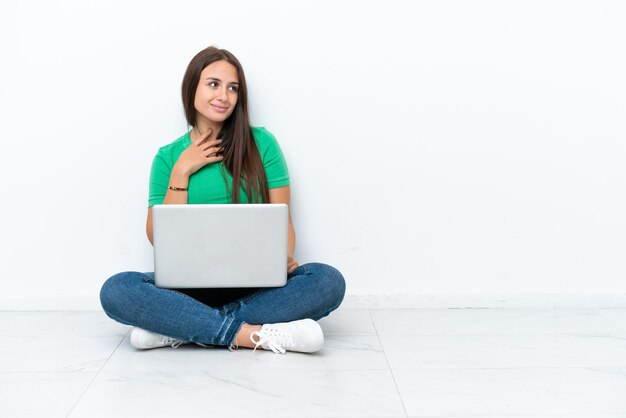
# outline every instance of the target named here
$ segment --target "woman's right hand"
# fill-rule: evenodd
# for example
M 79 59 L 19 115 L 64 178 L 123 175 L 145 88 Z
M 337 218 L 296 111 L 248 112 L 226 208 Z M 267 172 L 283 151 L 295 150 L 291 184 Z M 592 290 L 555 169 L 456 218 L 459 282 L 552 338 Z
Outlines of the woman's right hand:
M 224 157 L 220 153 L 224 150 L 220 145 L 222 141 L 218 139 L 209 139 L 213 132 L 213 131 L 210 127 L 205 134 L 205 135 L 194 141 L 192 139 L 192 144 L 182 152 L 175 165 L 176 168 L 187 175 L 190 175 L 194 173 L 204 166 L 216 162 L 222 161 Z

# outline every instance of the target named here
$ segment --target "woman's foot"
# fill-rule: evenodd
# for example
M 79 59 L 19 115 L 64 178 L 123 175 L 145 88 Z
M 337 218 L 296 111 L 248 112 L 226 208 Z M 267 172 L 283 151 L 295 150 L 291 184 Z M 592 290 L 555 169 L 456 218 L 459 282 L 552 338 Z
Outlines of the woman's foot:
M 250 340 L 254 345 L 255 350 L 260 346 L 266 350 L 271 350 L 275 353 L 283 354 L 287 351 L 303 352 L 308 353 L 316 352 L 322 348 L 324 343 L 324 337 L 321 328 L 317 322 L 311 319 L 304 319 L 285 323 L 265 324 L 257 331 L 253 331 L 250 335 Z M 256 341 L 254 337 L 259 338 Z
M 130 344 L 139 349 L 149 349 L 169 346 L 176 348 L 183 344 L 187 344 L 188 342 L 176 339 L 152 332 L 136 327 L 134 327 L 130 336 Z

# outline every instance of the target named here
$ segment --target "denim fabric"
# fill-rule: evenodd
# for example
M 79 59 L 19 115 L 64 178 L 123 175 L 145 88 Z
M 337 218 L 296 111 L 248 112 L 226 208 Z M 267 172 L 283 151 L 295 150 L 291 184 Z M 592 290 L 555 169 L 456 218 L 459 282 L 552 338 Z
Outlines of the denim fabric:
M 220 306 L 212 306 L 186 294 L 184 290 L 165 289 L 154 286 L 154 273 L 125 272 L 114 275 L 105 282 L 100 293 L 101 304 L 107 315 L 118 322 L 139 327 L 154 332 L 181 340 L 211 345 L 230 346 L 243 323 L 258 325 L 268 323 L 287 322 L 307 318 L 317 320 L 326 316 L 341 304 L 345 291 L 345 281 L 340 272 L 328 265 L 317 263 L 308 263 L 300 266 L 289 275 L 285 287 L 273 288 L 249 289 L 243 293 L 252 292 L 242 297 L 239 297 Z M 219 289 L 203 289 L 208 292 L 213 291 L 219 292 Z M 197 294 L 188 289 L 190 294 Z

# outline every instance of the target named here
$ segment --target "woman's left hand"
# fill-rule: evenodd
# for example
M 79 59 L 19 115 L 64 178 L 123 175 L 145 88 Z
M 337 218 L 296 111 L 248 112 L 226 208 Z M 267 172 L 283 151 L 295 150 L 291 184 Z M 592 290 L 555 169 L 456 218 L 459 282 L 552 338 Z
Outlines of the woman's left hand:
M 289 255 L 288 256 L 288 273 L 292 273 L 299 265 L 298 263 L 293 256 Z

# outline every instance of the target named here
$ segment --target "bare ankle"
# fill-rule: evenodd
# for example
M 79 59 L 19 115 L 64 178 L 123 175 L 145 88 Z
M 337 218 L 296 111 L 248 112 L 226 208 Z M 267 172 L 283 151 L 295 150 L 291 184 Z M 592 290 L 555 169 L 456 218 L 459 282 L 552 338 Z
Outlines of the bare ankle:
M 261 331 L 262 325 L 253 325 L 244 323 L 237 334 L 234 343 L 235 346 L 238 347 L 255 348 L 255 344 L 251 341 L 250 336 L 254 331 Z

